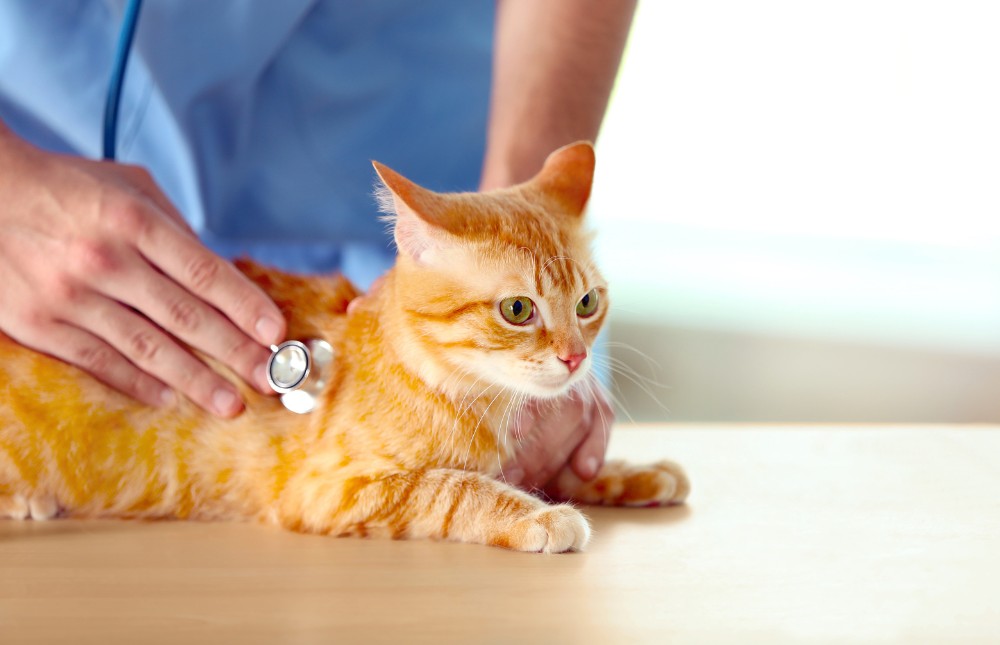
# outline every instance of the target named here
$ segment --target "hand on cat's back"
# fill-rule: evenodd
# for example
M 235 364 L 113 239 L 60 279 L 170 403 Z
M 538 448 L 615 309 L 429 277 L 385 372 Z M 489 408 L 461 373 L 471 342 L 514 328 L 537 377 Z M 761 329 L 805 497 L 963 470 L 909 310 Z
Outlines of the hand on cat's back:
M 256 285 L 201 244 L 144 168 L 53 154 L 31 146 L 0 125 L 0 302 L 0 331 L 24 345 L 71 363 L 125 394 L 154 406 L 171 401 L 174 388 L 208 411 L 224 417 L 240 413 L 242 406 L 237 389 L 192 354 L 184 344 L 218 360 L 263 392 L 269 392 L 262 368 L 268 354 L 264 346 L 281 340 L 285 324 L 279 310 Z
M 507 482 L 528 490 L 546 490 L 563 468 L 569 468 L 584 481 L 590 481 L 598 472 L 603 462 L 614 414 L 611 404 L 599 390 L 595 389 L 592 395 L 573 394 L 556 400 L 529 404 L 518 419 L 515 435 L 520 440 L 513 461 L 504 466 L 503 477 Z

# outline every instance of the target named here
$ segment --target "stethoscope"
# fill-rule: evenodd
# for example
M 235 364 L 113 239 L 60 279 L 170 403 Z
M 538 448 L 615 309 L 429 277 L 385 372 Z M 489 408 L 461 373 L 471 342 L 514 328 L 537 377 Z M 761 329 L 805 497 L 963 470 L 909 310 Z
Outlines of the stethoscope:
M 330 344 L 323 339 L 313 339 L 304 342 L 293 340 L 270 346 L 271 354 L 266 365 L 266 377 L 271 388 L 280 395 L 281 402 L 287 409 L 300 414 L 311 412 L 316 407 L 320 393 L 329 379 L 334 352 Z M 125 72 L 143 0 L 128 0 L 117 46 L 114 63 L 106 100 L 103 124 L 103 159 L 112 161 L 116 160 L 116 147 L 119 107 Z
M 271 347 L 272 352 L 266 366 L 266 377 L 271 388 L 280 395 L 281 402 L 288 409 L 301 415 L 310 412 L 317 406 L 319 397 L 329 378 L 335 354 L 332 347 L 327 341 L 320 339 L 304 341 L 290 340 Z

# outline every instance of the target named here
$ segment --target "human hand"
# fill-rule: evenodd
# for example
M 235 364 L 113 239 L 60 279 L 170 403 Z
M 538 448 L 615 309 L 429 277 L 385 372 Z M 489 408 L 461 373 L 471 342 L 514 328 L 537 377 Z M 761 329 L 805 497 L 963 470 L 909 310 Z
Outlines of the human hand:
M 0 330 L 18 342 L 76 365 L 112 387 L 150 405 L 162 405 L 173 400 L 173 387 L 207 410 L 225 418 L 239 413 L 243 406 L 236 388 L 183 347 L 180 341 L 216 359 L 263 392 L 270 392 L 262 369 L 269 354 L 265 347 L 282 339 L 286 325 L 280 312 L 264 293 L 227 262 L 205 249 L 144 168 L 54 154 L 37 149 L 0 127 Z
M 513 431 L 518 439 L 518 448 L 512 462 L 504 465 L 502 477 L 506 482 L 528 490 L 546 490 L 563 468 L 568 467 L 584 481 L 589 481 L 596 475 L 603 463 L 614 414 L 611 404 L 599 389 L 595 388 L 587 395 L 576 392 L 552 401 L 535 401 L 527 404 L 518 417 Z

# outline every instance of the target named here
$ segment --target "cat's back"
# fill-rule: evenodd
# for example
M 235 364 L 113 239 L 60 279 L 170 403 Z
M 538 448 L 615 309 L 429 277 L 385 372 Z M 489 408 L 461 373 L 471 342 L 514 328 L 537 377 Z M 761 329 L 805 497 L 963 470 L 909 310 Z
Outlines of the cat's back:
M 86 462 L 95 462 L 94 453 L 114 442 L 130 440 L 129 431 L 150 424 L 159 413 L 110 388 L 83 371 L 54 358 L 22 346 L 5 335 L 0 334 L 0 470 L 16 470 L 23 479 L 34 479 L 33 473 L 53 467 L 70 458 L 82 467 Z
M 71 414 L 77 407 L 90 407 L 86 400 L 89 396 L 100 396 L 105 388 L 81 371 L 63 362 L 25 347 L 0 332 L 0 437 L 10 437 L 29 428 L 52 424 L 54 419 Z

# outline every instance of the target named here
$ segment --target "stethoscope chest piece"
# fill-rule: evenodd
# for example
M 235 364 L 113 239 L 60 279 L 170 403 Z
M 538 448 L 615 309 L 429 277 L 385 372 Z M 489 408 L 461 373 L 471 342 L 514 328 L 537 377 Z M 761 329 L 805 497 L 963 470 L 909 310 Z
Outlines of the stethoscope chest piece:
M 281 402 L 287 409 L 300 414 L 311 412 L 317 405 L 319 396 L 330 375 L 330 369 L 334 356 L 332 345 L 321 339 L 314 339 L 303 342 L 292 340 L 271 347 L 272 353 L 266 365 L 266 376 L 269 384 L 273 390 L 281 395 Z

